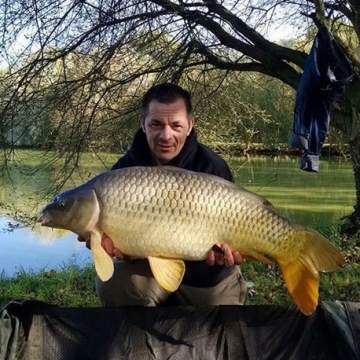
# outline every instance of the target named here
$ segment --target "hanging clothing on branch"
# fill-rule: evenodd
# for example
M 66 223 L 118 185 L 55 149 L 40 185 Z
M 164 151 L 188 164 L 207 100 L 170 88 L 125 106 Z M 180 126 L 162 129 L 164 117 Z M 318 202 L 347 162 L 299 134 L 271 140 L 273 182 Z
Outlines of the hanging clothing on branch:
M 324 142 L 329 126 L 331 109 L 334 102 L 339 99 L 345 90 L 345 85 L 349 83 L 353 75 L 353 71 L 350 63 L 342 50 L 326 27 L 321 27 L 318 32 L 315 38 L 310 52 L 307 58 L 302 76 L 298 86 L 294 111 L 293 129 L 288 142 L 289 146 L 298 148 L 304 151 L 300 161 L 300 169 L 312 172 L 319 172 L 319 160 L 322 146 Z

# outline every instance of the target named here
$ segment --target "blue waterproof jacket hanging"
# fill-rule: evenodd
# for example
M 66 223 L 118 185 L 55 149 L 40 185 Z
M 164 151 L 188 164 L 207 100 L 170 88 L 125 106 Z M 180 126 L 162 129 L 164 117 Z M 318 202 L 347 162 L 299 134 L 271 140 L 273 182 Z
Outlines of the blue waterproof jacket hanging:
M 318 32 L 306 61 L 303 73 L 298 86 L 294 112 L 293 130 L 288 142 L 290 146 L 303 150 L 303 154 L 300 162 L 300 169 L 307 171 L 318 172 L 321 149 L 327 133 L 330 120 L 330 115 L 332 104 L 344 93 L 346 84 L 350 82 L 353 74 L 352 68 L 347 58 L 326 27 L 321 27 Z

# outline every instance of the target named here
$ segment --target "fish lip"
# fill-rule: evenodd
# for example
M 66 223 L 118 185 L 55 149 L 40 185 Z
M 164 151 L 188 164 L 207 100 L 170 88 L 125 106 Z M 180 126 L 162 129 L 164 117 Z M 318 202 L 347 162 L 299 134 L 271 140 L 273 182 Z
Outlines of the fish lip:
M 41 212 L 38 217 L 36 222 L 38 223 L 42 223 L 39 225 L 44 226 L 50 226 L 51 228 L 52 224 L 51 221 L 48 219 L 46 219 L 45 213 Z

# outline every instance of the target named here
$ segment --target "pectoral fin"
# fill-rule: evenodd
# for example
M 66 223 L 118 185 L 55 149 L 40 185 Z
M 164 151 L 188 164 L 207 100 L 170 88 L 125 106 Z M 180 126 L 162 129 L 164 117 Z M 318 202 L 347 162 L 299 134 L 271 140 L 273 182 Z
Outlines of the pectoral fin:
M 95 229 L 91 233 L 90 242 L 91 240 L 91 249 L 95 266 L 96 272 L 99 277 L 103 282 L 108 280 L 112 277 L 114 270 L 114 266 L 112 258 L 108 255 L 104 249 L 101 244 L 102 234 L 100 231 Z
M 161 287 L 168 291 L 173 292 L 177 290 L 181 282 L 185 272 L 185 265 L 182 260 L 161 258 L 157 257 L 148 257 L 150 267 L 155 278 Z

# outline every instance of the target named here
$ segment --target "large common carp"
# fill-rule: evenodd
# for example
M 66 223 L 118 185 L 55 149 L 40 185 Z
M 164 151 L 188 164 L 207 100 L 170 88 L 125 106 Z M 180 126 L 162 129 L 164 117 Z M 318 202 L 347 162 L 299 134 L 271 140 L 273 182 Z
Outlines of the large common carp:
M 304 314 L 312 314 L 318 302 L 319 271 L 332 271 L 345 262 L 338 250 L 326 239 L 316 231 L 296 225 L 279 214 L 268 201 L 245 189 L 213 175 L 198 173 L 172 167 L 157 167 L 133 167 L 105 172 L 79 186 L 61 193 L 54 198 L 41 212 L 38 220 L 42 225 L 70 230 L 84 238 L 90 237 L 91 247 L 97 273 L 102 282 L 108 280 L 113 274 L 114 268 L 112 259 L 101 246 L 102 233 L 106 233 L 114 241 L 114 246 L 130 257 L 147 258 L 155 278 L 162 287 L 169 291 L 175 291 L 181 282 L 185 269 L 184 260 L 203 260 L 215 243 L 226 243 L 232 251 L 237 250 L 244 258 L 255 259 L 265 263 L 271 263 L 265 255 L 272 257 L 278 262 L 288 289 L 294 301 Z

